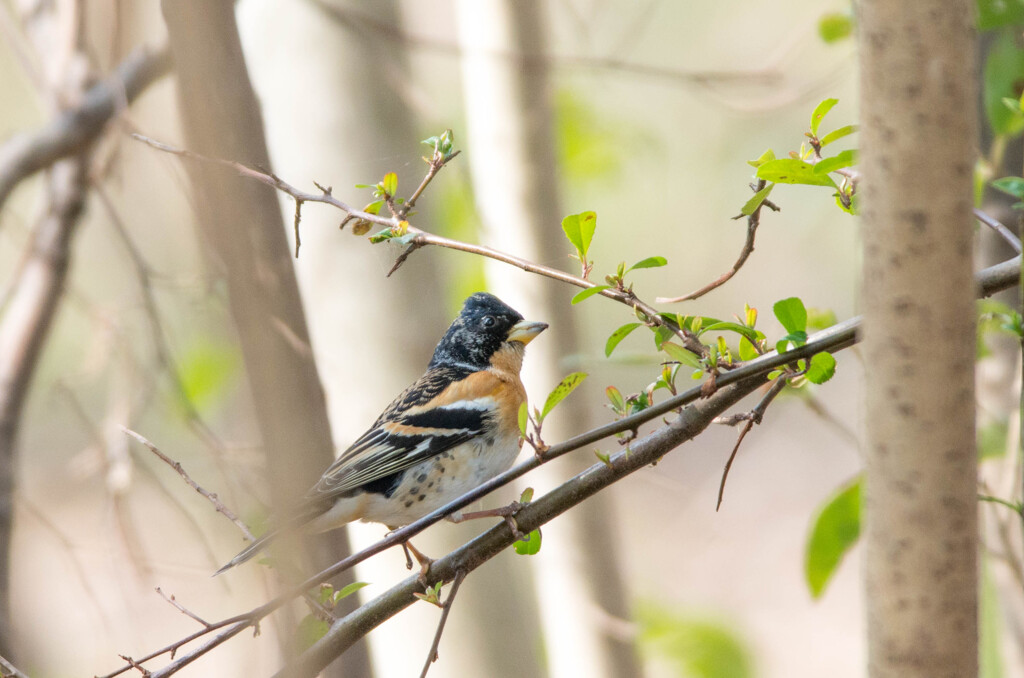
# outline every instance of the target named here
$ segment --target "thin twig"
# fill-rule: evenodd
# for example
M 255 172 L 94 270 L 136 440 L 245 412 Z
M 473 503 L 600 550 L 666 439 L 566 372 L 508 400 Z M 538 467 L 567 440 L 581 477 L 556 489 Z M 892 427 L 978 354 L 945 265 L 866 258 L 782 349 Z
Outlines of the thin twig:
M 1022 244 L 1020 238 L 1007 227 L 1003 224 L 978 208 L 974 208 L 974 216 L 981 222 L 992 229 L 1006 241 L 1014 250 L 1018 254 L 1022 254 Z
M 686 295 L 671 298 L 661 297 L 656 298 L 656 303 L 676 303 L 696 299 L 721 286 L 730 280 L 741 268 L 754 250 L 756 232 L 760 221 L 760 215 L 762 207 L 767 206 L 774 211 L 779 211 L 778 206 L 764 199 L 747 218 L 747 233 L 745 242 L 737 259 L 730 269 L 708 284 Z M 761 178 L 756 184 L 750 185 L 755 194 L 765 188 L 767 181 Z
M 174 595 L 169 596 L 163 592 L 161 588 L 158 585 L 154 590 L 165 599 L 170 604 L 183 614 L 198 622 L 206 628 L 209 629 L 211 625 L 200 617 L 186 608 L 178 602 L 176 600 Z
M 172 459 L 163 453 L 151 442 L 140 434 L 121 425 L 121 429 L 125 434 L 134 438 L 145 446 L 158 457 L 174 469 L 184 480 L 193 489 L 212 503 L 217 511 L 223 514 L 237 526 L 250 541 L 254 541 L 255 537 L 244 523 L 228 508 L 220 501 L 216 494 L 211 493 L 200 486 L 189 476 L 180 463 Z
M 461 584 L 467 575 L 466 571 L 461 569 L 457 571 L 450 590 L 443 607 L 442 611 L 429 653 L 419 678 L 426 678 L 430 667 L 438 658 L 438 651 L 439 645 L 446 623 L 449 614 L 456 595 Z
M 780 394 L 788 381 L 785 377 L 781 376 L 776 378 L 770 389 L 755 407 L 740 418 L 747 421 L 741 431 L 726 463 L 720 483 L 716 506 L 716 512 L 720 509 L 723 499 L 725 486 L 729 472 L 743 440 L 754 424 L 760 424 L 767 408 L 772 401 Z
M 29 678 L 26 674 L 22 672 L 15 666 L 3 657 L 0 655 L 0 675 L 4 678 Z

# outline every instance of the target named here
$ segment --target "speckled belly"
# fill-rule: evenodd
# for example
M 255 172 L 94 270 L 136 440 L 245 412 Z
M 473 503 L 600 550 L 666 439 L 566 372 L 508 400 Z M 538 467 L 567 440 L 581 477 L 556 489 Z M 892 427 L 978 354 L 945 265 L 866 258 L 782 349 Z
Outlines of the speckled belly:
M 363 521 L 379 522 L 393 528 L 408 524 L 439 508 L 511 467 L 520 450 L 519 437 L 515 436 L 467 442 L 407 470 L 399 485 L 389 498 L 375 493 L 366 496 L 362 516 Z

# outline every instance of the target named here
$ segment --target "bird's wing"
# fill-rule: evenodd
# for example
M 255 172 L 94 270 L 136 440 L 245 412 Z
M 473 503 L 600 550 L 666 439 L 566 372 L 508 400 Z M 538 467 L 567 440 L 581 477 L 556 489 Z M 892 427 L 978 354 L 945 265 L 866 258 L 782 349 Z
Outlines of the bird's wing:
M 489 372 L 470 372 L 451 367 L 439 367 L 429 371 L 395 400 L 385 411 L 370 430 L 365 433 L 330 466 L 307 497 L 318 503 L 419 464 L 485 432 L 490 416 L 499 408 L 496 393 L 502 381 Z

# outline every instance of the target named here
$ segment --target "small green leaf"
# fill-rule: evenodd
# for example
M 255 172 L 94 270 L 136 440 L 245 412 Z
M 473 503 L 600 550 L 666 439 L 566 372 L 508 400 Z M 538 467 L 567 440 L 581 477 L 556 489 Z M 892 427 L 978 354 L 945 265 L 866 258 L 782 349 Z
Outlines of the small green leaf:
M 786 330 L 791 334 L 805 331 L 807 326 L 807 311 L 801 299 L 797 297 L 791 297 L 779 301 L 774 304 L 773 309 L 774 314 Z
M 664 266 L 667 264 L 667 259 L 660 256 L 653 256 L 644 259 L 634 264 L 625 271 L 627 273 L 630 271 L 638 269 L 652 268 Z
M 818 32 L 821 39 L 827 44 L 832 44 L 840 41 L 848 37 L 852 34 L 854 26 L 852 18 L 848 14 L 838 13 L 831 13 L 823 15 L 819 20 L 818 25 Z
M 620 327 L 609 336 L 605 346 L 606 357 L 609 357 L 620 342 L 634 330 L 643 324 L 635 321 L 634 323 L 628 323 Z
M 679 345 L 669 341 L 665 341 L 662 345 L 661 349 L 672 359 L 686 365 L 696 368 L 702 368 L 703 366 L 700 359 L 691 352 Z
M 588 250 L 596 228 L 596 213 L 592 211 L 586 211 L 579 214 L 569 215 L 562 220 L 562 228 L 567 238 L 576 249 L 580 257 L 581 261 L 586 259 Z
M 814 172 L 820 174 L 824 174 L 855 165 L 858 163 L 858 154 L 856 150 L 845 150 L 833 157 L 826 158 L 814 165 Z
M 563 400 L 577 388 L 587 377 L 587 373 L 579 372 L 575 372 L 566 376 L 547 397 L 539 419 L 542 420 Z
M 606 466 L 610 468 L 613 468 L 610 458 L 610 453 L 604 453 L 599 450 L 595 449 L 594 452 L 596 457 Z
M 861 519 L 861 499 L 862 481 L 860 477 L 827 500 L 814 520 L 806 545 L 805 576 L 813 598 L 819 598 L 845 555 L 859 539 Z
M 523 540 L 516 541 L 513 546 L 516 553 L 520 555 L 534 555 L 538 553 L 541 547 L 542 536 L 540 529 L 532 530 Z
M 717 321 L 704 326 L 702 333 L 717 331 L 731 331 L 746 337 L 752 341 L 757 341 L 765 336 L 760 332 L 750 327 L 733 322 L 725 321 Z
M 534 491 L 532 487 L 528 487 L 523 490 L 518 501 L 522 504 L 528 504 L 532 499 L 534 495 Z
M 772 183 L 768 183 L 765 187 L 758 191 L 745 203 L 741 209 L 741 213 L 745 216 L 749 216 L 755 212 L 767 198 L 776 184 Z
M 351 595 L 364 587 L 369 585 L 369 582 L 363 582 L 357 581 L 349 584 L 334 593 L 333 598 L 334 602 L 337 602 Z
M 748 164 L 755 168 L 759 167 L 768 161 L 775 160 L 775 155 L 772 149 L 768 149 L 756 160 L 747 161 L 747 165 Z
M 656 350 L 662 350 L 662 345 L 676 336 L 673 330 L 667 326 L 662 325 L 652 329 L 654 336 L 654 342 Z
M 793 332 L 785 336 L 776 343 L 776 351 L 779 353 L 784 353 L 788 348 L 788 344 L 792 343 L 796 347 L 804 345 L 807 340 L 807 334 L 803 331 Z
M 1003 27 L 1024 25 L 1024 3 L 1019 0 L 978 0 L 977 4 L 978 16 L 978 29 L 985 31 Z
M 393 172 L 390 172 L 385 175 L 382 183 L 383 189 L 388 196 L 393 197 L 397 194 L 398 179 L 397 174 Z
M 992 181 L 991 186 L 1020 200 L 1024 200 L 1024 178 L 1013 176 L 1007 176 Z
M 575 305 L 592 296 L 594 296 L 607 289 L 611 289 L 611 285 L 596 285 L 596 286 L 585 289 L 575 295 L 571 300 L 571 304 Z
M 1019 86 L 1024 76 L 1024 51 L 1019 48 L 1013 31 L 1003 31 L 998 33 L 989 48 L 983 69 L 982 86 L 982 97 L 985 113 L 994 135 L 1017 136 L 1024 128 L 1024 118 L 1019 111 L 1010 111 L 1003 103 L 1003 98 L 1020 96 Z
M 745 336 L 741 336 L 739 343 L 739 355 L 741 360 L 746 361 L 751 360 L 759 356 L 759 354 L 750 340 Z
M 302 619 L 296 629 L 297 639 L 297 649 L 305 650 L 308 649 L 325 635 L 329 629 L 329 625 L 326 621 L 319 619 L 310 613 Z
M 993 421 L 977 429 L 978 450 L 979 461 L 991 458 L 1002 458 L 1006 456 L 1008 451 L 1007 440 L 1009 430 L 1007 419 Z
M 757 674 L 752 650 L 735 629 L 721 623 L 693 616 L 683 616 L 660 602 L 641 604 L 636 613 L 639 647 L 647 653 L 652 653 L 667 663 L 669 670 L 666 675 L 685 676 L 689 678 L 752 678 Z
M 859 129 L 857 125 L 846 125 L 830 132 L 820 139 L 820 145 L 823 147 L 828 145 L 844 137 L 854 133 Z
M 828 112 L 838 103 L 838 99 L 834 98 L 828 98 L 819 103 L 814 110 L 811 117 L 810 128 L 812 134 L 817 136 L 819 125 Z
M 825 383 L 833 377 L 836 369 L 836 360 L 829 352 L 823 352 L 814 355 L 810 360 L 810 364 L 805 374 L 806 378 L 812 383 L 817 384 Z
M 815 174 L 813 165 L 795 158 L 781 158 L 763 163 L 757 170 L 757 178 L 778 183 L 827 186 L 837 188 L 835 182 L 826 174 Z
M 520 432 L 523 438 L 526 438 L 527 432 L 527 427 L 529 415 L 527 402 L 524 401 L 520 406 L 518 414 L 518 423 Z
M 369 237 L 369 241 L 373 244 L 377 244 L 391 239 L 395 237 L 395 233 L 391 227 L 387 227 Z

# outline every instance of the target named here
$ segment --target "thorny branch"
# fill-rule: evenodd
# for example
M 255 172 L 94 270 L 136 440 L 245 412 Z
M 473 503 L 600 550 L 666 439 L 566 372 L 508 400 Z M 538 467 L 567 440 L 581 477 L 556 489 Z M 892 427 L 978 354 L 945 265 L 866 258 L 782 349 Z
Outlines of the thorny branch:
M 255 537 L 244 523 L 228 508 L 220 501 L 217 495 L 206 490 L 193 480 L 184 469 L 180 463 L 170 458 L 163 453 L 151 442 L 139 433 L 125 427 L 121 426 L 122 431 L 127 435 L 134 438 L 177 472 L 190 487 L 213 504 L 217 512 L 221 513 L 238 526 L 249 541 L 254 541 Z
M 766 199 L 761 202 L 747 218 L 747 233 L 745 242 L 737 259 L 730 270 L 726 272 L 710 283 L 686 295 L 671 298 L 661 297 L 656 298 L 656 303 L 676 303 L 696 299 L 719 287 L 729 281 L 742 267 L 754 249 L 756 232 L 760 222 L 760 215 L 762 208 L 766 206 L 776 212 L 780 209 L 773 203 Z M 761 179 L 750 186 L 755 194 L 765 188 L 767 180 Z M 737 219 L 742 218 L 742 214 L 733 218 Z
M 711 420 L 742 397 L 760 386 L 770 371 L 820 352 L 841 350 L 856 343 L 861 318 L 853 318 L 810 336 L 806 344 L 780 355 L 772 351 L 718 377 L 719 390 L 712 396 L 682 411 L 685 416 L 655 430 L 652 434 L 631 444 L 628 455 L 624 450 L 612 456 L 609 464 L 599 463 L 524 508 L 516 517 L 522 531 L 532 530 L 627 474 L 645 466 L 700 432 L 694 429 L 695 421 Z M 261 606 L 213 624 L 133 662 L 141 664 L 179 649 L 218 630 L 222 632 L 151 675 L 158 677 L 169 676 L 250 627 L 258 629 L 260 621 L 299 595 L 378 553 L 407 541 L 433 524 L 551 460 L 624 431 L 631 430 L 701 399 L 701 387 L 697 386 L 638 413 L 597 428 L 550 447 L 543 455 L 531 455 L 527 460 L 419 520 L 392 532 L 389 536 L 335 564 Z M 411 593 L 422 588 L 415 575 L 352 614 L 334 623 L 327 635 L 288 669 L 298 675 L 314 675 L 348 645 L 415 600 Z M 515 541 L 515 536 L 504 522 L 431 565 L 427 580 L 432 582 L 452 580 L 459 568 L 471 570 Z M 1017 284 L 1021 261 L 1018 257 L 981 271 L 976 277 L 981 295 L 987 296 Z M 128 663 L 103 678 L 112 678 L 134 668 Z
M 764 414 L 770 404 L 782 391 L 786 385 L 788 379 L 781 376 L 776 378 L 769 390 L 757 405 L 747 413 L 743 413 L 726 418 L 717 418 L 714 422 L 734 426 L 741 422 L 745 422 L 738 436 L 735 444 L 725 465 L 720 483 L 716 506 L 716 512 L 720 509 L 723 499 L 725 486 L 729 472 L 744 438 L 752 428 L 754 424 L 760 424 L 763 419 Z
M 132 134 L 134 138 L 156 149 L 190 160 L 213 164 L 234 170 L 242 176 L 258 181 L 290 196 L 296 201 L 296 210 L 302 203 L 311 202 L 327 204 L 347 213 L 346 221 L 355 218 L 414 235 L 408 242 L 408 247 L 392 269 L 391 274 L 414 250 L 430 245 L 472 253 L 506 263 L 526 271 L 547 277 L 585 289 L 596 287 L 597 283 L 484 246 L 461 242 L 426 232 L 406 222 L 398 215 L 385 217 L 359 210 L 333 196 L 330 189 L 321 187 L 321 193 L 312 193 L 296 188 L 276 175 L 251 168 L 239 162 L 209 157 L 163 143 L 139 134 Z M 653 307 L 640 299 L 630 288 L 622 286 L 599 291 L 600 295 L 624 304 L 634 310 L 646 324 L 655 327 L 667 327 L 680 339 L 684 347 L 700 357 L 706 355 L 706 348 L 693 334 L 670 319 L 664 317 Z M 297 214 L 295 223 L 300 222 Z

